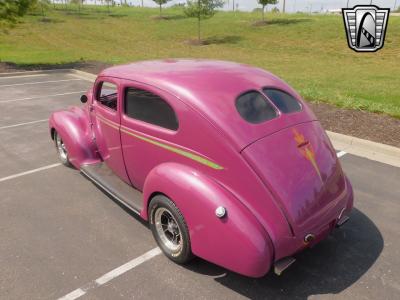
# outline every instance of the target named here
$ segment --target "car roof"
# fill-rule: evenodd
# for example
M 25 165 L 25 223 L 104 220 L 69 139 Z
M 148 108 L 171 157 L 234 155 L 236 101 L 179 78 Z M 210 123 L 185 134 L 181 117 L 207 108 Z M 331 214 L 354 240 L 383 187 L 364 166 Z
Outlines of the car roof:
M 260 138 L 260 129 L 266 134 L 270 131 L 276 130 L 288 123 L 271 125 L 277 122 L 269 122 L 270 127 L 265 124 L 256 126 L 248 123 L 241 118 L 236 109 L 235 104 L 237 97 L 247 91 L 254 90 L 259 90 L 265 87 L 277 88 L 290 93 L 300 100 L 300 96 L 279 78 L 267 71 L 241 63 L 213 60 L 191 59 L 167 59 L 165 60 L 145 61 L 111 67 L 101 72 L 100 76 L 114 77 L 136 81 L 156 87 L 174 95 L 209 119 L 213 123 L 224 131 L 235 143 L 240 150 L 256 139 Z M 306 113 L 313 116 L 311 112 L 306 108 Z
M 274 75 L 261 69 L 238 63 L 225 61 L 194 59 L 168 59 L 162 60 L 145 61 L 116 66 L 105 69 L 100 75 L 122 78 L 130 80 L 138 81 L 158 87 L 176 95 L 185 98 L 189 94 L 195 95 L 199 94 L 203 95 L 207 93 L 212 96 L 221 91 L 234 97 L 245 90 L 258 88 L 276 81 L 277 79 Z M 200 100 L 202 102 L 214 102 L 215 100 L 208 97 Z M 184 102 L 193 100 L 191 96 Z

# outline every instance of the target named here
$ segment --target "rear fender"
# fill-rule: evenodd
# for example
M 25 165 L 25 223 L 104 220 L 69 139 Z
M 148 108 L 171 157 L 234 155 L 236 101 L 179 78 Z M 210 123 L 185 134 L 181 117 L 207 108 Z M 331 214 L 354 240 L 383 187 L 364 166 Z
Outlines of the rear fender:
M 144 219 L 148 220 L 148 203 L 155 194 L 160 193 L 164 194 L 172 200 L 181 211 L 186 221 L 190 234 L 192 251 L 195 255 L 233 271 L 251 277 L 261 277 L 269 271 L 273 257 L 273 248 L 269 236 L 253 214 L 227 190 L 210 178 L 189 167 L 175 163 L 165 163 L 158 166 L 151 171 L 146 179 L 143 192 L 144 208 L 141 215 Z M 227 215 L 223 218 L 216 217 L 215 211 L 218 206 L 226 207 Z
M 73 107 L 66 111 L 59 111 L 52 114 L 49 120 L 49 126 L 52 139 L 54 139 L 54 129 L 59 134 L 64 142 L 69 155 L 70 161 L 78 170 L 82 164 L 89 164 L 98 162 L 100 159 L 97 153 L 97 147 L 93 141 L 90 126 L 90 121 L 88 116 L 82 108 Z

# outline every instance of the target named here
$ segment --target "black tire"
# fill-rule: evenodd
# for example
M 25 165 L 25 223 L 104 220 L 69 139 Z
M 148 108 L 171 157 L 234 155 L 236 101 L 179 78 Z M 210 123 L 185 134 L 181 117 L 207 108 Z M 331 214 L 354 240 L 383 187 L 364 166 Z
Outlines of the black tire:
M 193 257 L 191 250 L 190 238 L 188 228 L 181 212 L 170 199 L 163 195 L 156 195 L 151 200 L 149 206 L 149 214 L 150 228 L 157 243 L 167 257 L 176 263 L 180 264 L 184 264 L 190 261 Z M 175 222 L 179 230 L 180 238 L 176 239 L 180 241 L 178 246 L 175 242 L 175 239 L 172 234 L 168 235 L 168 229 L 164 230 L 164 232 L 160 232 L 160 229 L 165 227 L 159 225 L 165 221 L 161 221 L 163 218 L 172 224 Z M 168 219 L 168 214 L 172 215 L 172 219 Z
M 64 143 L 61 137 L 56 130 L 55 132 L 54 130 L 54 142 L 57 152 L 59 159 L 63 165 L 71 168 L 74 166 L 70 163 L 68 152 Z

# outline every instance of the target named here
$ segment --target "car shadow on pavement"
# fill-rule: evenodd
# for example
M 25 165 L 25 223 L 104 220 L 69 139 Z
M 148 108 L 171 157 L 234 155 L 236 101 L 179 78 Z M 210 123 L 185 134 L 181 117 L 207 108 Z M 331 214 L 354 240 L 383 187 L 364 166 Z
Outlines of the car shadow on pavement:
M 382 251 L 384 242 L 380 231 L 368 217 L 355 208 L 351 215 L 351 219 L 341 228 L 336 230 L 325 240 L 311 249 L 306 250 L 296 255 L 296 262 L 280 276 L 275 275 L 271 270 L 264 278 L 256 279 L 248 278 L 225 270 L 198 258 L 186 267 L 193 272 L 214 276 L 214 280 L 236 292 L 251 299 L 307 299 L 310 295 L 327 294 L 335 294 L 341 292 L 354 283 L 370 268 L 377 259 Z

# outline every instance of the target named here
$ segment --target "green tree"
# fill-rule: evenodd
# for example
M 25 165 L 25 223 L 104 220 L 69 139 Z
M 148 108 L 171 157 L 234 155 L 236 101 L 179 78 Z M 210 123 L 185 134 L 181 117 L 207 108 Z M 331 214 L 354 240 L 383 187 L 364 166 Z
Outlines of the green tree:
M 172 0 L 153 0 L 153 2 L 157 3 L 159 6 L 160 14 L 160 18 L 162 15 L 162 5 L 167 3 L 168 2 Z
M 258 2 L 261 6 L 262 4 L 262 13 L 263 21 L 265 21 L 265 9 L 268 4 L 273 5 L 274 5 L 278 3 L 278 0 L 258 0 Z
M 81 11 L 81 8 L 83 8 L 83 4 L 85 0 L 70 0 L 70 3 L 75 4 L 78 6 L 78 12 L 80 15 Z
M 113 1 L 111 0 L 105 0 L 105 1 L 107 4 L 108 15 L 109 14 L 111 13 L 110 8 L 110 3 L 113 4 Z
M 224 0 L 188 0 L 184 12 L 188 17 L 196 17 L 198 21 L 198 41 L 201 42 L 201 20 L 210 18 L 214 16 L 217 8 L 221 8 L 224 4 Z
M 45 14 L 48 9 L 49 9 L 50 5 L 50 0 L 37 0 L 35 6 L 33 8 L 40 11 L 42 15 L 42 17 L 44 20 L 46 16 Z
M 18 17 L 21 17 L 26 14 L 31 7 L 35 5 L 36 1 L 37 0 L 0 0 L 0 25 L 15 23 Z

